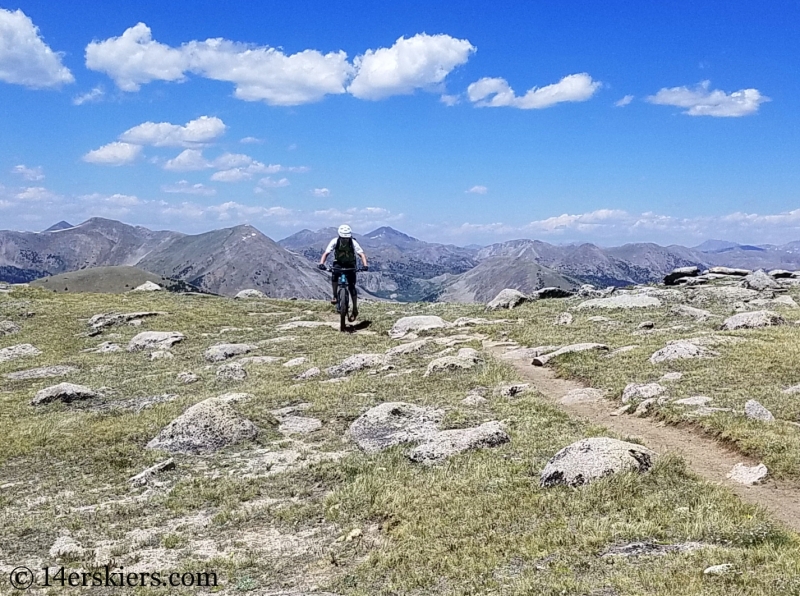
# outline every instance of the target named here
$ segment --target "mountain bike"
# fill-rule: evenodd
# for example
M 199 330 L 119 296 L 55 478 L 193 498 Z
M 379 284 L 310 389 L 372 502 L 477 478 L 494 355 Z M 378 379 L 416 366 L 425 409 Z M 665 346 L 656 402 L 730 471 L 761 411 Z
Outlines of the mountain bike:
M 350 294 L 347 279 L 345 273 L 351 271 L 359 272 L 359 268 L 348 268 L 336 267 L 334 268 L 327 268 L 327 270 L 339 276 L 337 294 L 337 303 L 336 308 L 340 315 L 340 331 L 345 332 L 347 329 L 347 324 L 348 319 L 352 322 L 356 316 L 350 316 Z

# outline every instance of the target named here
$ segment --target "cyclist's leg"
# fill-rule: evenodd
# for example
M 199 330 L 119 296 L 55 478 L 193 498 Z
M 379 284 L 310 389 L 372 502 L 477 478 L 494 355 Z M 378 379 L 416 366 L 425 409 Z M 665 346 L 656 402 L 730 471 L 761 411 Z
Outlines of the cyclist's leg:
M 351 297 L 352 305 L 352 310 L 353 318 L 356 318 L 358 314 L 357 293 L 356 282 L 356 271 L 350 271 L 346 273 L 349 291 Z

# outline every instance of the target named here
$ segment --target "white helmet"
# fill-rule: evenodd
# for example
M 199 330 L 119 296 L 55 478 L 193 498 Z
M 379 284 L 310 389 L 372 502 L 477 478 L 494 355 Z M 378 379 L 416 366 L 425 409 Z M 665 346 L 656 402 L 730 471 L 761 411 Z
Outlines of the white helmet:
M 345 224 L 342 224 L 338 229 L 338 233 L 339 237 L 346 238 L 351 238 L 352 236 L 352 231 L 349 225 Z

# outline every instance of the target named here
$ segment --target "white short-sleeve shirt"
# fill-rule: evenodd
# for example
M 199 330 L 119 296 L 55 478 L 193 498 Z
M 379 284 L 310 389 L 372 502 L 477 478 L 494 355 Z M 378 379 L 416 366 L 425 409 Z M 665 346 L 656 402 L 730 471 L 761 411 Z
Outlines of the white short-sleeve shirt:
M 355 253 L 358 255 L 363 255 L 364 251 L 355 238 L 352 239 L 352 240 Z M 331 240 L 326 249 L 324 253 L 330 253 L 334 250 L 338 237 Z

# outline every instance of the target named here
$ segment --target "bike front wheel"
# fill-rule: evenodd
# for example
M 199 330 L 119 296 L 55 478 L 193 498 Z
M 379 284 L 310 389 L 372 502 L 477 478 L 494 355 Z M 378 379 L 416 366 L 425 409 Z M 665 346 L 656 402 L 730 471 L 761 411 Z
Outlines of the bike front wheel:
M 347 285 L 339 284 L 337 299 L 340 316 L 340 331 L 346 331 L 346 324 L 349 307 L 349 293 Z

